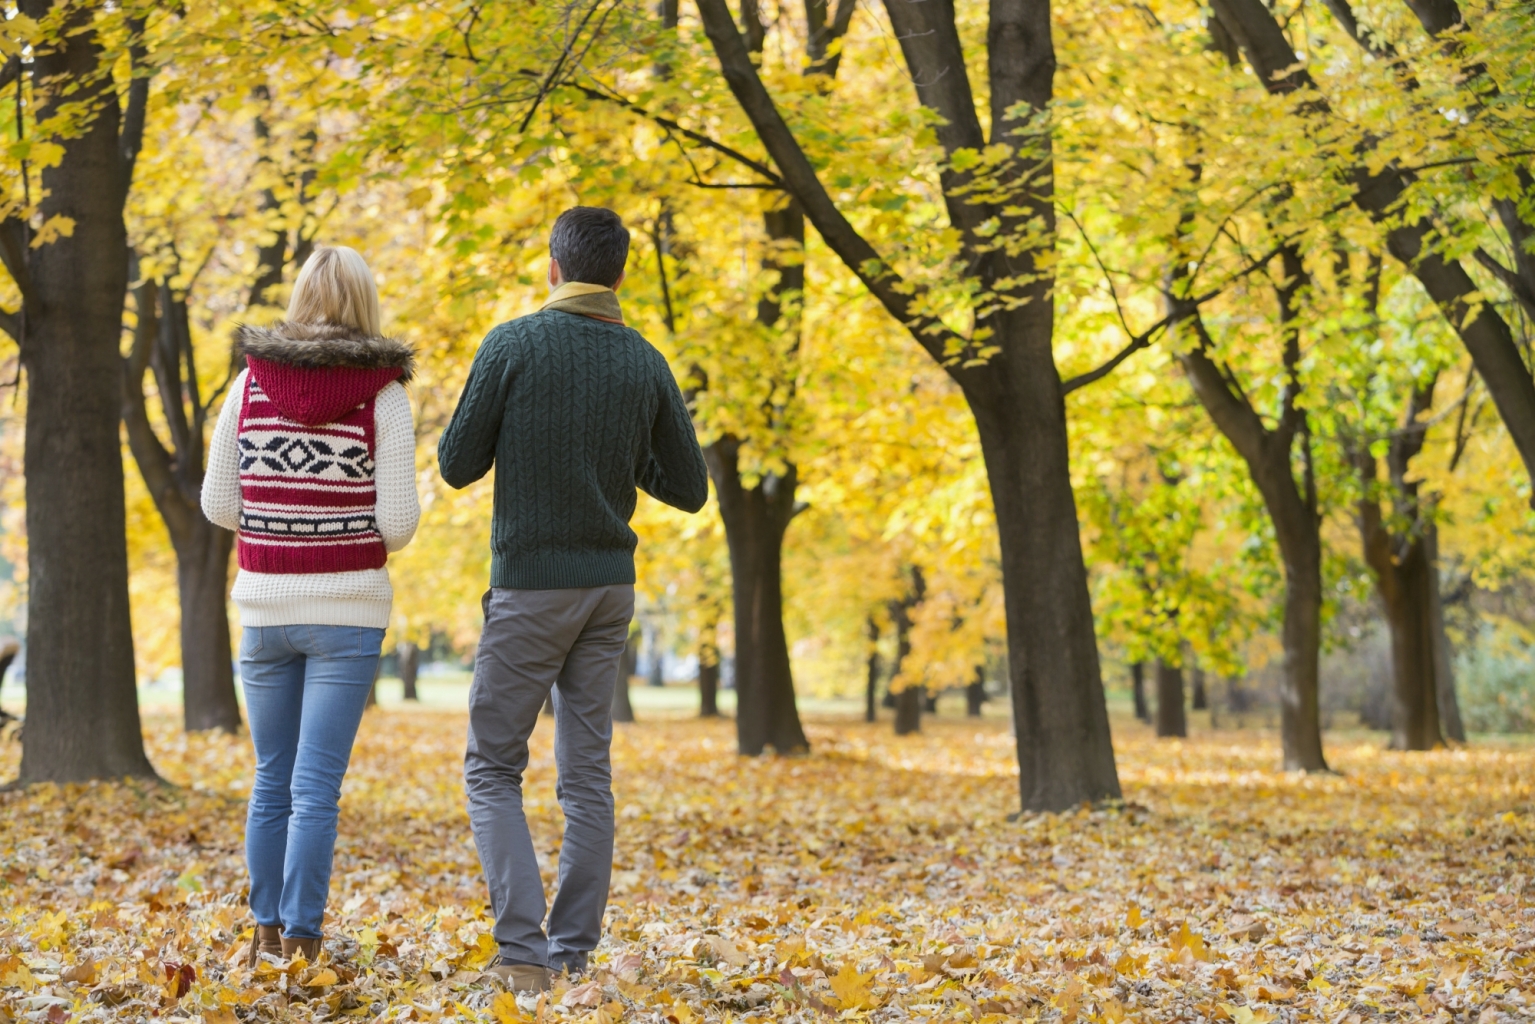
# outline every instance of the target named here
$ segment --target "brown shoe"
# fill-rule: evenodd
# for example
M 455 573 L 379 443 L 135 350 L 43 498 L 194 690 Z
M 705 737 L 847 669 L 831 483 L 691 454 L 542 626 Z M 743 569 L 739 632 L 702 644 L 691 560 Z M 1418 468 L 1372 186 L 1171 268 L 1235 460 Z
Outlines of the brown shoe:
M 283 950 L 279 926 L 264 926 L 258 924 L 253 932 L 248 962 L 249 967 L 255 967 L 259 961 L 259 955 L 264 953 L 279 957 L 283 955 Z
M 311 963 L 316 961 L 321 951 L 323 939 L 317 937 L 309 938 L 283 936 L 281 940 L 281 955 L 286 959 L 292 960 L 296 955 L 302 955 L 305 960 Z
M 514 993 L 529 993 L 548 992 L 551 987 L 550 974 L 547 968 L 541 966 L 506 962 L 499 955 L 487 968 L 485 973 L 494 976 L 508 990 Z

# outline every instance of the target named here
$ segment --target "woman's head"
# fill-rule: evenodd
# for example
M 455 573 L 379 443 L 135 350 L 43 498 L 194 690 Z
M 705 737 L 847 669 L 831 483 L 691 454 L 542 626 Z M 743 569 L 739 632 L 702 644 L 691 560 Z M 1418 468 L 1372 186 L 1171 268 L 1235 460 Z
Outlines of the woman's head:
M 380 311 L 374 278 L 364 259 L 354 249 L 344 246 L 318 247 L 307 260 L 299 273 L 289 302 L 287 320 L 296 323 L 324 323 L 354 327 L 370 335 L 381 335 Z

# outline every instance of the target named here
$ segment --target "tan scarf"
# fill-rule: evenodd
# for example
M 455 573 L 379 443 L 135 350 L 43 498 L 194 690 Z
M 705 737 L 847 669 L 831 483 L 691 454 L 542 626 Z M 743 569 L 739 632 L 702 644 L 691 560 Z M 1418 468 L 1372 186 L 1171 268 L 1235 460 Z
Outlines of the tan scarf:
M 622 325 L 625 321 L 615 292 L 610 288 L 583 282 L 566 282 L 554 290 L 541 306 L 541 310 L 551 309 L 584 316 L 598 320 Z

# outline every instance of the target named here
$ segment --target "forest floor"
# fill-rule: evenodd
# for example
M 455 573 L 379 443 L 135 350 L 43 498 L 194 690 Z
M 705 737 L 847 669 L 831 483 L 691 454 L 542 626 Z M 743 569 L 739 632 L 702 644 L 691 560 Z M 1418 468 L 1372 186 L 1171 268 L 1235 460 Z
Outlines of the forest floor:
M 241 830 L 252 765 L 248 739 L 182 735 L 172 717 L 147 718 L 151 758 L 172 786 L 98 784 L 0 794 L 0 1022 L 171 1019 L 222 1024 L 256 1020 L 449 1020 L 675 1024 L 735 1020 L 1325 1021 L 1336 1024 L 1407 1018 L 1485 1022 L 1535 1019 L 1535 748 L 1483 746 L 1413 756 L 1382 751 L 1378 738 L 1329 742 L 1335 776 L 1283 775 L 1272 732 L 1227 732 L 1158 743 L 1139 725 L 1115 723 L 1123 805 L 1017 818 L 1016 764 L 1005 722 L 936 720 L 920 736 L 898 739 L 883 725 L 812 719 L 810 757 L 738 759 L 730 722 L 655 721 L 619 728 L 615 744 L 618 844 L 607 935 L 588 976 L 559 983 L 551 997 L 519 1000 L 486 985 L 478 971 L 493 950 L 460 784 L 463 715 L 377 710 L 364 723 L 345 790 L 327 928 L 331 941 L 321 962 L 247 966 Z M 553 867 L 559 838 L 548 721 L 535 737 L 526 799 L 539 853 Z M 0 744 L 0 777 L 15 777 L 17 744 Z

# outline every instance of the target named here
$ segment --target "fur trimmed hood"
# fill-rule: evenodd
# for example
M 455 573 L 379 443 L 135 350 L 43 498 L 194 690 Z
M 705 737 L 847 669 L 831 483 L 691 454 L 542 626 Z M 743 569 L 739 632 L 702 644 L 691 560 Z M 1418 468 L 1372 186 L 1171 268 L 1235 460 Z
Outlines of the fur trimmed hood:
M 264 327 L 239 326 L 236 331 L 237 348 L 246 358 L 251 377 L 286 418 L 310 426 L 329 422 L 370 399 L 392 383 L 410 381 L 414 368 L 413 350 L 400 341 L 366 334 L 356 328 L 329 324 L 298 324 L 280 322 Z
M 263 327 L 239 325 L 235 333 L 236 342 L 242 355 L 305 369 L 338 368 L 378 370 L 390 369 L 399 370 L 398 381 L 406 384 L 412 379 L 414 370 L 414 352 L 406 343 L 391 338 L 370 335 L 355 327 L 329 324 L 302 324 L 280 321 Z

